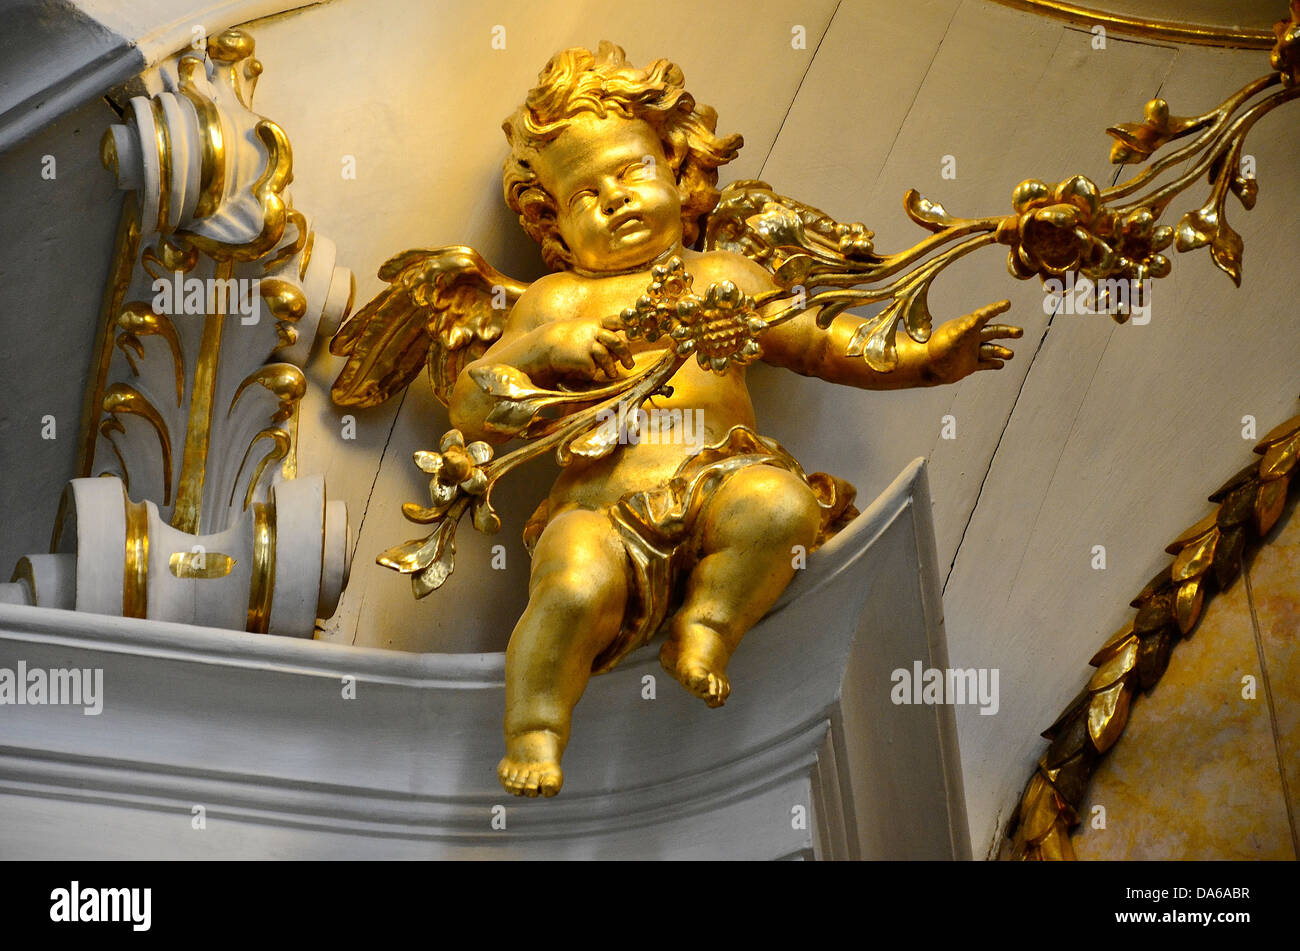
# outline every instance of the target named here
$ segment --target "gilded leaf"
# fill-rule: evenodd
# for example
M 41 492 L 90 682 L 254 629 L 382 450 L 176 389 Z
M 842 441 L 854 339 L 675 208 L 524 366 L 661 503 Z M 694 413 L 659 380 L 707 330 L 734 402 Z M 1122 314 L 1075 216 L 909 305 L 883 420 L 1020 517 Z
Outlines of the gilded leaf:
M 1215 579 L 1221 590 L 1226 588 L 1240 571 L 1245 541 L 1245 526 L 1241 525 L 1224 532 L 1224 533 L 1215 555 L 1213 567 Z
M 575 439 L 567 448 L 569 453 L 586 459 L 600 459 L 611 453 L 619 444 L 617 430 L 611 435 L 603 427 Z
M 1190 544 L 1179 553 L 1174 562 L 1171 573 L 1172 578 L 1176 583 L 1201 576 L 1209 567 L 1213 559 L 1215 548 L 1219 540 L 1220 532 L 1216 527 L 1198 540 Z
M 1184 252 L 1205 246 L 1213 241 L 1220 227 L 1217 211 L 1212 207 L 1205 207 L 1186 213 L 1179 221 L 1175 230 L 1175 242 L 1178 251 Z
M 1061 797 L 1075 809 L 1083 799 L 1092 770 L 1090 757 L 1081 753 L 1062 763 L 1052 778 L 1053 784 Z
M 539 389 L 523 371 L 505 364 L 494 364 L 486 366 L 478 367 L 470 371 L 471 378 L 486 395 L 505 399 L 522 400 L 546 395 L 547 391 Z
M 412 588 L 416 598 L 423 598 L 442 585 L 450 575 L 454 567 L 455 543 L 455 534 L 459 519 L 464 507 L 462 503 L 457 506 L 441 521 L 430 535 L 423 539 L 409 541 L 384 551 L 376 559 L 379 564 L 412 576 Z
M 1258 463 L 1252 463 L 1239 471 L 1209 496 L 1209 502 L 1222 503 L 1233 490 L 1256 478 L 1258 470 Z M 1255 452 L 1262 454 L 1265 450 L 1257 446 Z M 1170 551 L 1171 555 L 1177 551 Z
M 1122 627 L 1097 651 L 1089 662 L 1091 666 L 1098 667 L 1109 658 L 1122 650 L 1126 642 L 1133 637 L 1133 621 L 1131 620 Z
M 1271 446 L 1264 455 L 1259 467 L 1259 473 L 1260 479 L 1266 481 L 1276 479 L 1290 473 L 1300 455 L 1300 431 L 1296 434 Z
M 1143 690 L 1150 690 L 1159 680 L 1167 666 L 1173 643 L 1172 628 L 1165 628 L 1143 638 L 1139 646 L 1136 670 L 1139 684 Z
M 1239 176 L 1232 176 L 1229 187 L 1238 198 L 1246 209 L 1253 209 L 1256 203 L 1258 194 L 1258 183 L 1256 179 Z
M 777 202 L 769 202 L 764 206 L 763 213 L 747 218 L 746 225 L 760 240 L 774 248 L 803 248 L 807 246 L 807 237 L 801 220 L 793 210 Z
M 1120 736 L 1127 722 L 1131 700 L 1131 690 L 1125 682 L 1121 681 L 1101 693 L 1095 694 L 1089 707 L 1088 720 L 1089 735 L 1098 754 L 1106 752 Z
M 1170 574 L 1170 566 L 1167 566 L 1157 573 L 1130 602 L 1130 606 L 1137 608 L 1142 606 L 1148 599 L 1172 586 L 1172 580 Z
M 412 576 L 412 590 L 417 599 L 423 598 L 443 585 L 454 569 L 455 543 L 455 534 L 458 519 L 447 519 L 439 525 L 432 537 L 435 541 L 431 559 L 423 570 Z
M 1263 484 L 1256 500 L 1255 511 L 1257 532 L 1262 536 L 1266 534 L 1278 520 L 1285 508 L 1287 492 L 1290 476 L 1283 476 Z
M 1036 773 L 1023 800 L 1021 822 L 1022 833 L 1028 843 L 1035 844 L 1048 834 L 1060 816 L 1061 812 L 1056 793 L 1046 779 Z
M 1186 582 L 1179 587 L 1175 601 L 1175 615 L 1181 633 L 1185 635 L 1189 633 L 1199 616 L 1202 608 L 1204 594 L 1203 587 L 1200 579 L 1194 579 Z
M 1038 844 L 1042 859 L 1046 861 L 1074 861 L 1076 856 L 1071 843 L 1065 822 L 1058 822 Z
M 1173 599 L 1170 592 L 1165 592 L 1153 597 L 1140 608 L 1134 620 L 1134 632 L 1140 636 L 1152 631 L 1157 630 L 1173 622 L 1174 618 Z
M 426 545 L 428 538 L 409 540 L 399 545 L 391 547 L 380 554 L 377 559 L 377 563 L 403 573 L 411 573 L 418 570 L 421 553 Z
M 779 287 L 787 289 L 800 285 L 805 285 L 814 264 L 813 258 L 806 254 L 794 254 L 781 263 L 774 272 L 774 281 Z
M 1078 694 L 1049 727 L 1039 735 L 1050 740 L 1056 738 L 1067 726 L 1070 720 L 1086 708 L 1090 695 L 1085 688 Z
M 1201 539 L 1216 527 L 1216 518 L 1217 512 L 1212 512 L 1183 532 L 1164 549 L 1171 555 L 1178 555 L 1190 543 Z
M 1254 451 L 1259 454 L 1266 452 L 1267 448 L 1281 441 L 1294 433 L 1300 433 L 1300 414 L 1276 426 L 1261 438 Z
M 903 203 L 905 212 L 914 222 L 930 231 L 937 233 L 957 223 L 946 211 L 941 204 L 922 197 L 915 189 L 909 189 L 904 196 Z
M 1226 530 L 1243 524 L 1252 517 L 1259 483 L 1256 478 L 1245 482 L 1230 491 L 1221 503 L 1218 515 L 1218 522 L 1221 530 Z
M 519 400 L 502 399 L 497 402 L 484 420 L 484 428 L 497 433 L 512 436 L 523 436 L 534 422 L 540 419 L 542 411 L 550 405 L 554 405 L 554 401 L 546 398 Z
M 1211 244 L 1211 255 L 1215 264 L 1229 276 L 1238 287 L 1241 282 L 1241 268 L 1244 245 L 1240 235 L 1224 220 L 1220 220 L 1219 227 Z
M 475 529 L 484 534 L 495 534 L 500 530 L 501 521 L 490 502 L 490 497 L 486 494 L 475 500 L 472 509 L 472 518 Z
M 1087 734 L 1087 705 L 1082 705 L 1075 711 L 1073 716 L 1055 736 L 1044 757 L 1048 769 L 1054 769 L 1067 760 L 1077 754 L 1084 745 Z
M 1138 638 L 1132 638 L 1124 642 L 1123 647 L 1101 666 L 1094 674 L 1088 684 L 1088 690 L 1095 692 L 1105 689 L 1122 678 L 1133 668 L 1136 661 L 1138 645 Z
M 857 328 L 846 350 L 848 357 L 862 356 L 871 368 L 880 372 L 890 372 L 897 364 L 897 355 L 895 343 L 896 324 L 903 301 L 896 299 L 877 315 L 867 320 Z
M 928 309 L 928 292 L 935 276 L 939 272 L 930 272 L 928 276 L 919 282 L 904 295 L 902 312 L 903 324 L 906 331 L 911 338 L 919 343 L 929 341 L 932 328 L 932 316 Z

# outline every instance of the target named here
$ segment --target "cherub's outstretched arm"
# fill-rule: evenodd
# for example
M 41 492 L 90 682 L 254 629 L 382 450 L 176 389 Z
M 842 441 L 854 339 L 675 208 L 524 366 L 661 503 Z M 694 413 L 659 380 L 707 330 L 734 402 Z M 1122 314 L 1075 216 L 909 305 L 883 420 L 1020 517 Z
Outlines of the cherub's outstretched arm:
M 863 319 L 847 313 L 838 316 L 827 331 L 816 327 L 816 307 L 767 333 L 762 338 L 764 361 L 835 383 L 870 389 L 897 389 L 954 383 L 975 371 L 998 368 L 1015 355 L 1010 349 L 994 341 L 1022 336 L 1021 328 L 989 322 L 1011 306 L 1004 300 L 937 327 L 927 343 L 917 343 L 900 330 L 896 342 L 898 364 L 891 372 L 873 370 L 861 356 L 847 356 L 849 344 Z
M 1023 332 L 1019 327 L 989 321 L 1009 308 L 1010 302 L 1004 300 L 936 327 L 927 343 L 917 343 L 901 330 L 896 337 L 897 367 L 885 373 L 874 369 L 860 356 L 848 356 L 849 344 L 864 319 L 848 313 L 838 316 L 826 331 L 815 323 L 820 307 L 814 305 L 792 319 L 767 331 L 760 339 L 766 362 L 831 382 L 867 389 L 897 389 L 953 383 L 976 371 L 999 368 L 1015 354 L 996 340 L 1021 337 Z M 745 259 L 745 291 L 755 296 L 777 289 L 767 270 Z

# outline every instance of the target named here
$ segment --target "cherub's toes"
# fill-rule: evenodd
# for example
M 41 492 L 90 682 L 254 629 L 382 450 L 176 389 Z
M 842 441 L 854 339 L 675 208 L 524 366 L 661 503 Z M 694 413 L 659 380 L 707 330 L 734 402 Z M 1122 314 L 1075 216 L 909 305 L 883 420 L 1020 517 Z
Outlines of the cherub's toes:
M 560 791 L 562 784 L 562 776 L 548 771 L 541 779 L 539 785 L 539 790 L 541 795 L 547 797 L 555 796 Z
M 730 684 L 726 677 L 714 674 L 710 674 L 708 678 L 708 691 L 706 699 L 707 706 L 718 707 L 723 706 L 731 691 Z
M 499 782 L 506 791 L 514 795 L 524 795 L 519 768 L 508 760 L 503 760 L 497 769 Z

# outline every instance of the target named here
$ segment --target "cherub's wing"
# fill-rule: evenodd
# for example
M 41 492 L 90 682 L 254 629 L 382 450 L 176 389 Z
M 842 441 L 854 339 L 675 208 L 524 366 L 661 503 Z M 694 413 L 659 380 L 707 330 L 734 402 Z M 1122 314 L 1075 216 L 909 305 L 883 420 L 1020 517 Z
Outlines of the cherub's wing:
M 872 241 L 874 235 L 860 223 L 842 223 L 820 210 L 790 197 L 775 193 L 767 183 L 755 180 L 742 180 L 727 185 L 707 222 L 704 246 L 706 250 L 725 250 L 744 255 L 772 271 L 783 286 L 791 286 L 809 277 L 821 278 L 823 283 L 846 286 L 859 280 L 865 271 L 879 267 L 884 259 L 875 253 Z
M 853 306 L 882 301 L 888 302 L 876 314 L 861 319 L 845 351 L 850 356 L 862 356 L 874 370 L 885 373 L 897 366 L 896 330 L 900 322 L 912 339 L 921 344 L 929 340 L 932 322 L 926 298 L 931 282 L 948 262 L 989 240 L 989 223 L 951 218 L 942 207 L 909 190 L 904 200 L 904 209 L 912 220 L 938 235 L 897 254 L 877 255 L 873 245 L 874 234 L 858 222 L 840 222 L 812 206 L 774 192 L 764 181 L 745 180 L 727 185 L 707 222 L 704 247 L 708 250 L 725 250 L 744 255 L 770 271 L 777 286 L 799 298 L 799 308 L 817 306 L 816 322 L 824 331 L 839 314 Z M 925 261 L 925 257 L 948 242 L 963 241 Z M 828 288 L 814 294 L 814 288 Z
M 528 286 L 493 269 L 475 250 L 462 246 L 409 250 L 391 258 L 379 269 L 379 276 L 390 285 L 345 322 L 329 343 L 332 354 L 349 357 L 330 391 L 336 405 L 363 407 L 378 405 L 406 387 L 427 362 L 435 395 L 445 406 L 458 376 L 465 366 L 482 355 L 501 334 L 511 307 Z

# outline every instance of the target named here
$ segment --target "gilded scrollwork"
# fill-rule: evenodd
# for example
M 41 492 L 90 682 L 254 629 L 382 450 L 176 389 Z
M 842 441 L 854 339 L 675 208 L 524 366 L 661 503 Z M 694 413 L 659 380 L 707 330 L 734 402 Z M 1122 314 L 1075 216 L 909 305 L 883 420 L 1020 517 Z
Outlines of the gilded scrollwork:
M 252 37 L 233 29 L 210 39 L 206 51 L 186 50 L 175 61 L 175 75 L 163 72 L 168 89 L 149 100 L 134 101 L 129 114 L 136 124 L 115 126 L 105 134 L 101 150 L 104 163 L 124 187 L 140 190 L 138 231 L 150 240 L 118 251 L 131 253 L 135 262 L 118 264 L 124 283 L 155 297 L 113 301 L 114 345 L 128 362 L 137 404 L 148 404 L 168 431 L 178 433 L 180 458 L 166 461 L 171 474 L 159 492 L 166 510 L 174 497 L 173 525 L 192 532 L 221 523 L 230 497 L 265 498 L 268 481 L 240 486 L 210 483 L 219 471 L 234 480 L 247 470 L 210 458 L 215 450 L 226 456 L 225 440 L 241 443 L 232 449 L 246 455 L 266 423 L 283 427 L 291 446 L 296 439 L 294 412 L 303 386 L 266 387 L 277 399 L 269 408 L 258 400 L 232 411 L 245 390 L 218 394 L 218 364 L 232 360 L 246 365 L 241 377 L 284 373 L 256 368 L 272 354 L 301 363 L 325 311 L 331 321 L 350 301 L 307 299 L 307 285 L 322 286 L 318 270 L 334 271 L 333 245 L 318 239 L 305 214 L 291 205 L 285 188 L 292 181 L 292 150 L 280 126 L 251 111 L 252 94 L 263 68 L 253 55 Z M 166 375 L 175 389 L 175 408 L 169 410 L 158 398 L 162 375 L 144 341 L 151 336 L 165 343 L 170 360 Z M 134 456 L 113 445 L 113 469 L 126 478 Z M 225 400 L 231 412 L 215 415 L 216 402 Z M 242 326 L 236 335 L 225 327 L 237 316 Z M 287 477 L 294 453 L 282 454 Z M 260 480 L 271 471 L 262 465 L 255 470 Z M 186 367 L 186 354 L 197 354 L 195 365 Z M 90 475 L 91 453 L 82 472 Z

